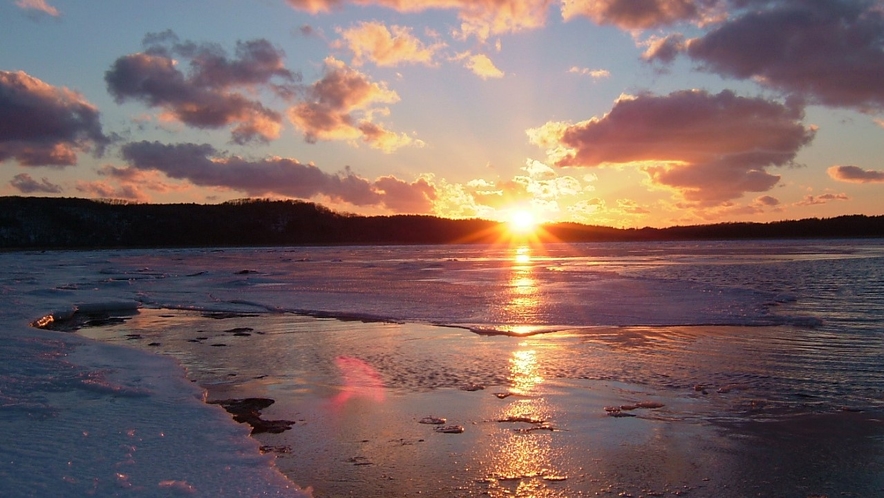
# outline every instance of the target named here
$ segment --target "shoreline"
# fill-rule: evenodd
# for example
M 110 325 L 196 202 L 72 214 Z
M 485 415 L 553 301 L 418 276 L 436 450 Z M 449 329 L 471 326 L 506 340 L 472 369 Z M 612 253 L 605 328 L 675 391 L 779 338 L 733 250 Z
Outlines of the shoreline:
M 612 380 L 560 378 L 542 373 L 543 347 L 552 347 L 562 336 L 480 336 L 462 329 L 413 324 L 346 322 L 333 319 L 259 314 L 223 319 L 170 310 L 146 310 L 139 318 L 156 333 L 213 357 L 205 373 L 188 366 L 188 377 L 205 389 L 207 403 L 223 399 L 266 398 L 276 401 L 260 410 L 262 420 L 292 422 L 290 431 L 251 435 L 274 458 L 277 469 L 298 485 L 312 487 L 316 497 L 356 494 L 418 496 L 572 496 L 577 494 L 610 493 L 637 496 L 796 496 L 877 493 L 884 489 L 884 455 L 874 441 L 884 440 L 884 412 L 878 411 L 829 410 L 753 419 L 739 413 L 752 407 L 735 399 L 747 399 L 740 389 L 700 392 L 690 388 L 666 389 Z M 447 371 L 448 360 L 438 356 L 456 345 L 481 359 L 474 370 L 461 358 L 465 371 Z M 662 332 L 659 328 L 611 329 L 630 347 Z M 387 382 L 403 364 L 417 378 L 393 388 Z M 420 422 L 427 417 L 445 418 L 444 426 L 461 426 L 464 431 L 436 432 L 436 425 Z M 259 366 L 244 363 L 264 341 L 262 352 L 276 351 Z M 483 376 L 482 369 L 501 368 L 500 360 L 509 365 L 507 377 Z M 127 342 L 150 344 L 155 338 L 130 332 Z M 125 323 L 87 330 L 118 335 Z M 390 353 L 380 354 L 368 344 L 379 342 Z M 700 327 L 711 338 L 720 332 L 715 327 Z M 186 367 L 188 359 L 180 351 L 174 355 Z M 483 349 L 494 350 L 494 356 L 482 356 Z M 267 373 L 282 365 L 285 372 Z M 293 351 L 277 351 L 287 343 Z M 420 360 L 409 364 L 408 353 Z

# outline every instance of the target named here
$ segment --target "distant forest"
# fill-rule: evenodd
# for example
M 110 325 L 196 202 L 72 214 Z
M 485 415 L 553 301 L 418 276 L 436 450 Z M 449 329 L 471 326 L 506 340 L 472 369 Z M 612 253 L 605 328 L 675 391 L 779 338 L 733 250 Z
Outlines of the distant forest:
M 307 202 L 247 199 L 212 205 L 188 204 L 147 204 L 67 198 L 0 197 L 0 249 L 38 249 L 144 247 L 187 247 L 317 245 L 492 243 L 506 239 L 505 225 L 495 222 L 477 219 L 456 220 L 422 215 L 364 216 L 338 213 L 319 205 Z M 543 227 L 549 239 L 567 242 L 697 240 L 816 238 L 863 238 L 884 237 L 884 216 L 851 215 L 824 219 L 808 219 L 767 223 L 730 223 L 662 228 L 621 229 L 572 223 L 547 224 Z

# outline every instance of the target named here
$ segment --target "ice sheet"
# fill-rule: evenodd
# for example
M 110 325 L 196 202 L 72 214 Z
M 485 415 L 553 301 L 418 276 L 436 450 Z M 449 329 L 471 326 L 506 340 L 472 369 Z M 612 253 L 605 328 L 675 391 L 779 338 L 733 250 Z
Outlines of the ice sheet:
M 95 342 L 71 334 L 47 332 L 31 328 L 30 322 L 53 308 L 65 316 L 81 302 L 90 311 L 127 308 L 115 296 L 117 292 L 90 287 L 79 290 L 58 288 L 89 274 L 90 253 L 48 255 L 0 254 L 7 272 L 0 284 L 0 307 L 4 312 L 0 328 L 0 405 L 0 493 L 4 496 L 270 496 L 308 496 L 276 470 L 272 457 L 262 455 L 245 428 L 232 422 L 227 412 L 201 402 L 205 391 L 184 379 L 183 370 L 172 359 Z

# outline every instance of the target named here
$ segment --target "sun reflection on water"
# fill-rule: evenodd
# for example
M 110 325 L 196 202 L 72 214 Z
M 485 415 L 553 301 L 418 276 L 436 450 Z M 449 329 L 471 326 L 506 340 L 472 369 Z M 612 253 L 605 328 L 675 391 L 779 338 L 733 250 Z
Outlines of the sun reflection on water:
M 521 246 L 516 249 L 516 254 L 514 260 L 517 265 L 528 265 L 531 261 L 530 248 L 527 246 Z
M 513 356 L 510 359 L 510 368 L 512 388 L 512 392 L 519 394 L 526 395 L 530 394 L 537 385 L 543 382 L 543 377 L 539 375 L 537 367 L 537 355 L 535 350 L 521 350 L 513 352 Z
M 555 470 L 555 451 L 552 439 L 556 430 L 552 422 L 553 410 L 538 388 L 545 380 L 539 369 L 540 358 L 538 350 L 529 347 L 529 343 L 523 342 L 513 351 L 509 360 L 509 373 L 511 400 L 498 414 L 499 431 L 495 436 L 497 440 L 493 450 L 486 462 L 487 492 L 490 496 L 549 496 L 556 494 L 553 483 L 567 478 Z
M 509 321 L 519 324 L 533 323 L 540 304 L 538 293 L 538 286 L 533 274 L 534 269 L 531 263 L 530 247 L 522 246 L 516 249 L 512 271 L 508 284 L 509 292 L 509 298 L 505 307 Z

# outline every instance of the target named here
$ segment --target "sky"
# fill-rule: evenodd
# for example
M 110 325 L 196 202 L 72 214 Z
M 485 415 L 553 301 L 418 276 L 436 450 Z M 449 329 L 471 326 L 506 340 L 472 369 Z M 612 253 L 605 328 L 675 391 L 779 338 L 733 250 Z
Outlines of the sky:
M 0 195 L 78 197 L 160 203 L 216 203 L 245 198 L 297 199 L 318 203 L 340 212 L 370 215 L 414 214 L 506 220 L 516 211 L 529 210 L 538 219 L 620 227 L 640 227 L 884 214 L 884 1 L 852 0 L 154 0 L 147 2 L 112 2 L 93 0 L 0 0 Z

